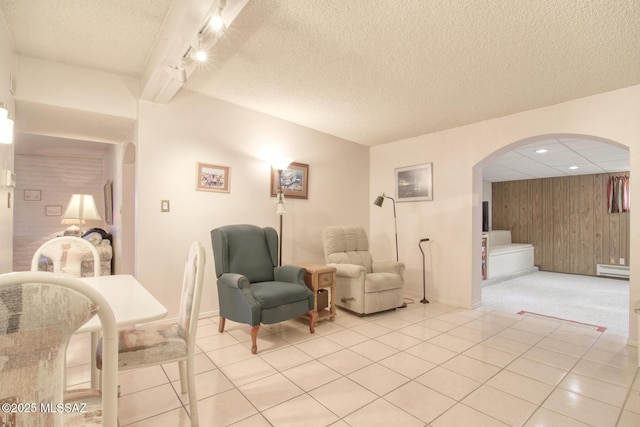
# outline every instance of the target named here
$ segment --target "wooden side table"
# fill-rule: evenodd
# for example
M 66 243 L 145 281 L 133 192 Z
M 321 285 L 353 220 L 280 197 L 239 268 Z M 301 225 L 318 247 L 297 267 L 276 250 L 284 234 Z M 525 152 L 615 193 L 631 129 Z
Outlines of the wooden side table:
M 292 265 L 305 268 L 307 271 L 304 278 L 305 283 L 314 293 L 314 310 L 318 312 L 317 321 L 329 318 L 332 322 L 336 317 L 335 297 L 336 273 L 336 268 L 324 265 L 309 263 L 296 263 Z M 328 289 L 330 293 L 329 298 L 329 304 L 327 308 L 318 311 L 318 291 L 321 289 Z

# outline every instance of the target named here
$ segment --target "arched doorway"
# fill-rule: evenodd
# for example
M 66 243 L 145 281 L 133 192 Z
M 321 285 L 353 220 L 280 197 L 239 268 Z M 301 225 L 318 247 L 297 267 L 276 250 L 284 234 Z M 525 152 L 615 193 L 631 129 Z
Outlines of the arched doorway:
M 603 316 L 597 312 L 611 311 L 607 303 L 595 301 L 595 308 L 588 312 L 574 300 L 588 292 L 586 287 L 568 297 L 562 304 L 551 300 L 549 293 L 540 295 L 541 299 L 547 298 L 546 303 L 535 304 L 527 286 L 549 279 L 568 282 L 551 285 L 554 290 L 580 280 L 578 274 L 589 280 L 592 289 L 598 289 L 599 285 L 613 286 L 619 295 L 614 300 L 621 309 L 619 318 L 628 334 L 629 282 L 617 284 L 606 283 L 606 279 L 596 277 L 596 264 L 628 264 L 630 242 L 629 213 L 610 214 L 607 209 L 607 184 L 609 176 L 628 175 L 630 169 L 628 148 L 616 142 L 589 135 L 563 135 L 541 135 L 514 142 L 490 155 L 477 165 L 482 169 L 474 172 L 474 178 L 483 179 L 483 200 L 490 200 L 490 210 L 498 216 L 491 220 L 491 228 L 511 231 L 515 243 L 529 243 L 535 246 L 535 263 L 544 273 L 517 278 L 505 276 L 484 281 L 476 291 L 482 294 L 482 284 L 498 284 L 488 288 L 486 293 L 495 297 L 498 288 L 503 292 L 499 306 L 504 309 L 509 297 L 519 305 L 533 305 L 549 312 L 544 314 L 586 323 L 590 312 L 594 320 L 602 322 Z M 560 154 L 553 159 L 545 158 L 547 154 L 537 149 L 552 147 Z M 617 158 L 626 157 L 625 162 L 614 162 L 606 156 L 615 154 Z M 581 162 L 581 170 L 568 168 Z M 506 171 L 502 178 L 498 176 L 502 165 Z M 591 323 L 614 328 L 614 324 Z M 562 291 L 553 298 L 567 296 Z M 487 188 L 497 194 L 486 195 Z M 508 167 L 510 159 L 515 162 L 515 166 Z

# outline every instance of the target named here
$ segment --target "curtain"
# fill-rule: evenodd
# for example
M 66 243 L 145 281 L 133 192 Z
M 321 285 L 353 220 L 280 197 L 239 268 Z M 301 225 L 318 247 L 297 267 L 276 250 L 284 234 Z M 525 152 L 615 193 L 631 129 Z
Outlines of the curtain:
M 629 212 L 630 210 L 629 177 L 628 176 L 610 176 L 607 185 L 607 197 L 608 213 L 616 213 Z

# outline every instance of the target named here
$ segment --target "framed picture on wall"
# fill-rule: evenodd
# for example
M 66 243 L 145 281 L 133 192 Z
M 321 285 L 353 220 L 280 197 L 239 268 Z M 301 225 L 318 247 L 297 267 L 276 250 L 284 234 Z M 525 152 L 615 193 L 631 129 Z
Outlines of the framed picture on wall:
M 224 166 L 200 163 L 198 161 L 197 166 L 196 190 L 200 191 L 221 192 L 230 192 L 230 167 Z
M 398 168 L 395 169 L 396 181 L 396 199 L 398 202 L 421 201 L 428 201 L 433 200 L 432 164 L 432 163 L 424 164 Z
M 40 201 L 41 199 L 41 191 L 39 190 L 31 190 L 27 189 L 25 190 L 24 191 L 24 200 L 27 201 Z
M 282 189 L 285 197 L 293 198 L 308 199 L 309 164 L 293 162 L 287 168 L 282 171 Z M 271 170 L 271 196 L 276 197 L 278 190 L 278 179 L 279 175 L 277 170 L 272 167 Z
M 45 207 L 45 215 L 48 216 L 55 216 L 59 217 L 62 216 L 62 206 L 60 205 L 48 205 L 46 206 Z

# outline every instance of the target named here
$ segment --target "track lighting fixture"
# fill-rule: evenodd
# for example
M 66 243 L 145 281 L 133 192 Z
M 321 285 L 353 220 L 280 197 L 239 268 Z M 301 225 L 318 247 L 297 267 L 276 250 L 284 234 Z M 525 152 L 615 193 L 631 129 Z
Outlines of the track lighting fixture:
M 217 41 L 225 27 L 224 21 L 222 19 L 222 14 L 223 10 L 226 5 L 226 0 L 219 0 L 214 3 L 209 12 L 204 23 L 196 34 L 197 42 L 194 39 L 180 59 L 181 64 L 179 66 L 167 65 L 167 73 L 180 84 L 186 83 L 188 75 L 186 70 L 188 67 L 191 72 L 192 68 L 192 62 L 205 63 L 209 60 L 209 50 Z
M 214 30 L 218 32 L 220 32 L 224 30 L 225 29 L 225 25 L 223 20 L 222 19 L 222 8 L 220 7 L 216 9 L 216 10 L 211 17 L 209 21 L 209 26 Z
M 180 66 L 168 66 L 167 73 L 181 84 L 182 84 L 186 83 L 187 79 L 186 71 L 184 67 L 184 63 Z
M 206 62 L 208 58 L 208 54 L 205 50 L 200 47 L 199 48 L 193 51 L 193 59 L 197 61 L 202 63 Z

